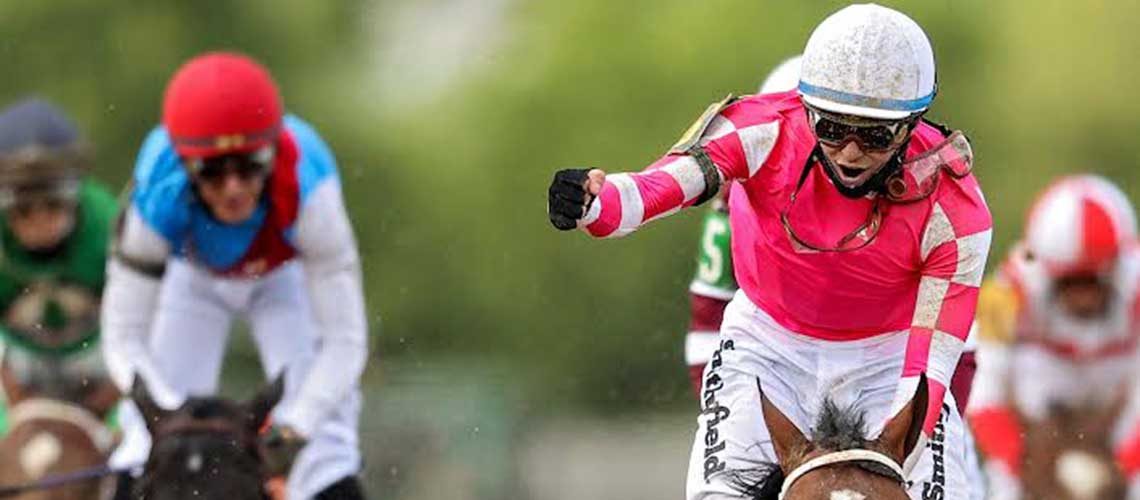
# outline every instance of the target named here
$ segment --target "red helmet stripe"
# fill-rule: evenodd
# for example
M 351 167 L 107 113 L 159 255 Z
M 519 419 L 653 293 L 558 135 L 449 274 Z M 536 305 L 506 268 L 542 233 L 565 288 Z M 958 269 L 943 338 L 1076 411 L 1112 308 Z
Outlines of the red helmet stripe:
M 1114 258 L 1118 252 L 1118 237 L 1117 230 L 1110 215 L 1104 206 L 1084 196 L 1081 201 L 1081 215 L 1082 261 L 1097 267 Z

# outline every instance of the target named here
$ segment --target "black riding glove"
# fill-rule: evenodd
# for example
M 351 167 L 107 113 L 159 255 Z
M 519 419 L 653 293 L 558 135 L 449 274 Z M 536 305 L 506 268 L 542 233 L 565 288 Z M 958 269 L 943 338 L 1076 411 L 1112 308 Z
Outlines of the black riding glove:
M 550 186 L 548 196 L 548 212 L 551 223 L 559 230 L 570 230 L 577 228 L 577 221 L 583 217 L 595 197 L 587 193 L 586 188 L 588 169 L 567 169 L 556 172 Z

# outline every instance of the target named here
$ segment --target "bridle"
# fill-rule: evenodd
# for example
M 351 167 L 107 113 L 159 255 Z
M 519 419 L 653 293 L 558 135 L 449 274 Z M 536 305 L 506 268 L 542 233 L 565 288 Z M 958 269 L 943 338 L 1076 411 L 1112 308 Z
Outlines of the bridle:
M 202 433 L 203 434 L 213 434 L 225 436 L 232 436 L 244 447 L 255 444 L 255 439 L 247 433 L 242 432 L 238 425 L 224 418 L 216 417 L 202 419 L 198 418 L 177 416 L 172 418 L 155 429 L 153 437 L 153 442 L 157 443 L 166 439 L 181 435 Z
M 901 466 L 893 459 L 880 452 L 864 449 L 852 449 L 827 453 L 804 462 L 791 471 L 785 479 L 777 499 L 783 500 L 795 481 L 814 470 L 838 464 L 857 462 L 868 462 L 882 466 L 885 470 L 877 468 L 870 471 L 896 481 L 900 484 L 905 484 L 904 474 Z
M 10 414 L 10 427 L 14 429 L 28 422 L 36 420 L 54 421 L 66 423 L 82 431 L 99 453 L 104 454 L 108 453 L 115 443 L 114 435 L 104 423 L 88 410 L 78 405 L 52 399 L 42 398 L 31 398 L 20 401 L 12 408 Z

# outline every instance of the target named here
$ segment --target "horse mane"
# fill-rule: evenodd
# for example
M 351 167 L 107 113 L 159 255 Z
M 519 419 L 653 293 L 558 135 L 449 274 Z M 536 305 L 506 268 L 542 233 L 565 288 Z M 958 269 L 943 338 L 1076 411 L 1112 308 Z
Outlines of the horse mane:
M 865 414 L 852 406 L 840 409 L 830 398 L 825 398 L 819 415 L 812 430 L 812 442 L 808 449 L 794 450 L 795 455 L 805 454 L 812 450 L 844 451 L 854 449 L 872 449 L 874 443 L 865 436 Z M 728 471 L 730 485 L 740 493 L 753 500 L 777 500 L 786 476 L 777 462 L 762 462 L 756 467 Z M 853 464 L 876 474 L 893 474 L 880 464 L 867 462 L 856 462 Z

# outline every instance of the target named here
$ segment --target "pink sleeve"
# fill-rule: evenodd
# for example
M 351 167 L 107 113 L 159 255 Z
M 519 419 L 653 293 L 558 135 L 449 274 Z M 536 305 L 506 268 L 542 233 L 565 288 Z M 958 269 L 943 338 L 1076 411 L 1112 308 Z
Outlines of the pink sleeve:
M 935 202 L 922 238 L 923 269 L 906 351 L 901 385 L 894 404 L 900 408 L 913 394 L 919 375 L 925 372 L 929 381 L 930 397 L 924 430 L 930 436 L 939 418 L 945 393 L 951 381 L 975 314 L 979 292 L 992 235 L 992 219 L 975 180 L 970 176 L 942 189 L 947 192 Z
M 622 173 L 607 175 L 605 184 L 601 192 L 591 205 L 580 225 L 594 237 L 619 237 L 630 233 L 649 221 L 667 216 L 694 204 L 705 191 L 705 177 L 696 159 L 689 154 L 671 153 L 658 160 L 639 173 Z M 699 143 L 717 169 L 722 182 L 747 178 L 756 173 L 766 160 L 774 147 L 779 133 L 779 118 L 757 110 L 758 104 L 748 101 L 742 101 L 725 109 L 710 122 Z

